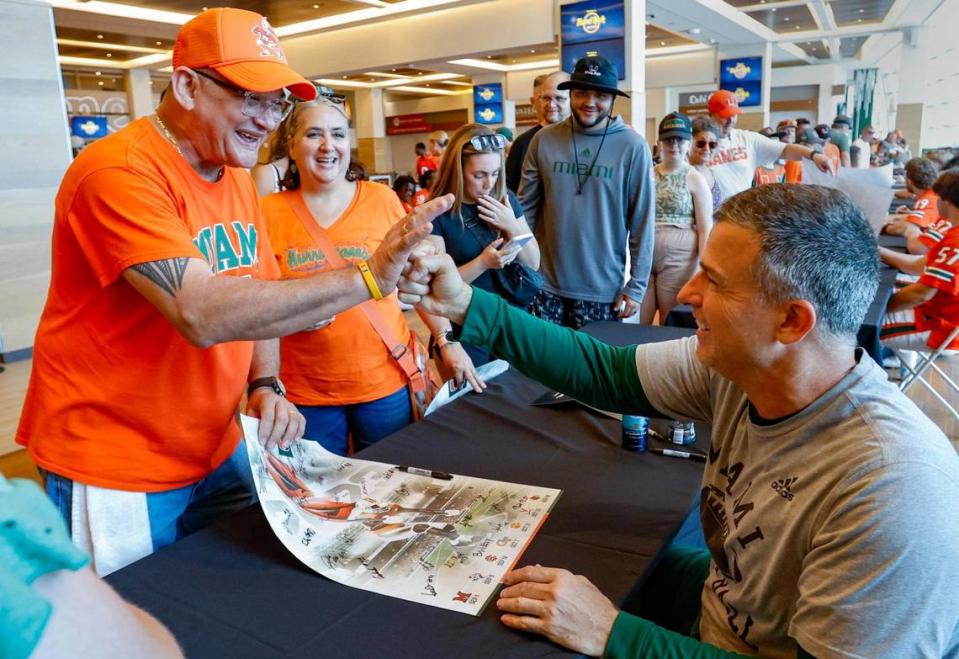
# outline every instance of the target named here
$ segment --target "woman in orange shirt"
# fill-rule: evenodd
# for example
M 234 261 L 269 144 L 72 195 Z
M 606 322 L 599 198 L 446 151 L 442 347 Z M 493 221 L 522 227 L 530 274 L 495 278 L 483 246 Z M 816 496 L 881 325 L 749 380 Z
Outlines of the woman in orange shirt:
M 300 103 L 288 119 L 289 149 L 292 164 L 284 185 L 286 190 L 261 200 L 272 246 L 283 280 L 302 277 L 334 267 L 306 225 L 311 224 L 313 232 L 323 232 L 342 259 L 356 263 L 373 253 L 390 227 L 406 215 L 396 194 L 384 184 L 356 180 L 350 172 L 349 123 L 342 96 L 322 89 L 316 101 Z M 315 329 L 281 338 L 281 378 L 286 385 L 288 397 L 306 417 L 305 437 L 318 441 L 327 449 L 345 456 L 348 438 L 352 433 L 355 449 L 361 449 L 398 430 L 412 420 L 407 377 L 361 308 L 356 306 Z M 395 293 L 371 304 L 393 335 L 404 342 L 410 335 Z M 435 335 L 449 330 L 449 321 L 431 317 L 425 320 Z M 464 375 L 465 351 L 458 360 L 462 367 L 458 379 L 472 375 L 472 362 Z M 459 358 L 451 347 L 451 360 Z

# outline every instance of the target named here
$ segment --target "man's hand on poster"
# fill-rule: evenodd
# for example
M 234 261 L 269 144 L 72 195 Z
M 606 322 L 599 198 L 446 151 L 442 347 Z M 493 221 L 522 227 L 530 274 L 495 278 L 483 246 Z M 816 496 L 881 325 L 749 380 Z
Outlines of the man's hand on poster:
M 613 603 L 583 576 L 573 574 L 567 570 L 533 565 L 509 572 L 502 578 L 506 588 L 500 592 L 497 606 L 503 613 L 501 621 L 511 628 L 543 635 L 559 645 L 590 656 L 601 656 L 604 651 L 618 612 Z
M 258 437 L 260 444 L 269 447 L 277 445 L 281 448 L 287 448 L 294 441 L 300 439 L 305 431 L 306 422 L 304 417 L 297 409 L 295 405 L 269 387 L 260 387 L 253 390 L 248 399 L 245 414 L 255 417 L 260 419 Z

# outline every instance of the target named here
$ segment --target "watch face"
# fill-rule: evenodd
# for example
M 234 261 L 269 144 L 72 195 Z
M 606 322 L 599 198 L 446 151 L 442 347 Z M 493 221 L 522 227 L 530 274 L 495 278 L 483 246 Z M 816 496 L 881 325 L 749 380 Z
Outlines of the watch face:
M 276 378 L 272 386 L 275 392 L 282 397 L 286 397 L 286 391 L 285 387 L 280 379 Z

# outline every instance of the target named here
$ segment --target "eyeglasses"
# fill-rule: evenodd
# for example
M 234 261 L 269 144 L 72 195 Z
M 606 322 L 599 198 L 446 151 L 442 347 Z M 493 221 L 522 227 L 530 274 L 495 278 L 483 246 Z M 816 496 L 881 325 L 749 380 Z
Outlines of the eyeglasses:
M 697 148 L 704 149 L 708 147 L 711 150 L 717 148 L 719 142 L 716 141 L 698 140 L 694 143 Z
M 243 115 L 251 118 L 267 116 L 278 123 L 283 121 L 289 114 L 294 105 L 294 101 L 289 98 L 266 99 L 254 92 L 246 90 L 208 74 L 200 70 L 193 70 L 197 74 L 234 93 L 242 99 L 241 111 Z
M 507 140 L 503 135 L 497 134 L 485 134 L 473 136 L 468 143 L 477 151 L 483 151 L 500 150 L 506 147 Z

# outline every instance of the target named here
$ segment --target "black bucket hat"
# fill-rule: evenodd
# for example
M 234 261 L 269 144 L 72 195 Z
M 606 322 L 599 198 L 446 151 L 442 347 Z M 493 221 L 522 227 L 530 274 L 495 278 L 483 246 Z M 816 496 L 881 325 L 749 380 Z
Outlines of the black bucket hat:
M 613 94 L 629 98 L 629 95 L 617 89 L 618 73 L 616 66 L 601 56 L 588 56 L 577 61 L 568 81 L 565 81 L 556 86 L 560 90 L 581 89 L 591 90 Z

